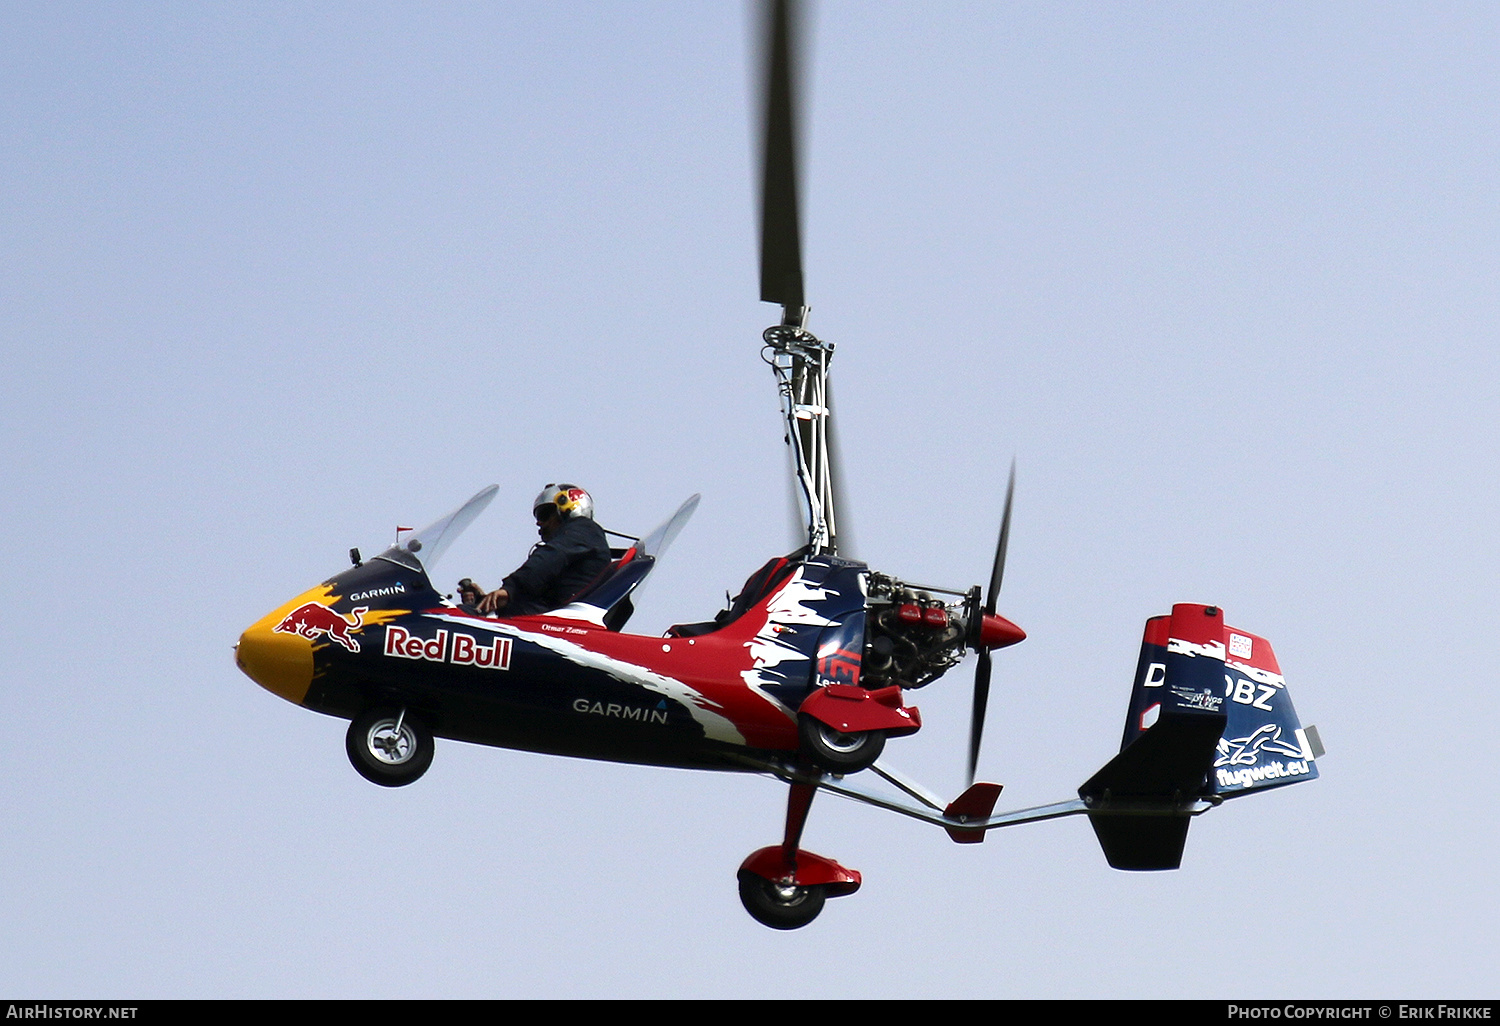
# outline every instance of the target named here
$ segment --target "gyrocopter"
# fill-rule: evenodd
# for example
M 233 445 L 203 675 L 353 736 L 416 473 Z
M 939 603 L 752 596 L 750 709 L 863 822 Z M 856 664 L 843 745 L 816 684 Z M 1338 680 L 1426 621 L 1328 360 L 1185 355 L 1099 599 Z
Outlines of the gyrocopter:
M 1228 799 L 1315 778 L 1322 749 L 1315 730 L 1299 723 L 1271 646 L 1264 638 L 1228 625 L 1216 606 L 1181 604 L 1147 622 L 1119 752 L 1066 801 L 997 815 L 998 784 L 976 783 L 948 802 L 879 762 L 887 741 L 915 734 L 923 721 L 906 694 L 936 681 L 973 651 L 977 656 L 967 768 L 974 779 L 990 685 L 991 651 L 1023 641 L 1025 632 L 996 612 L 1007 550 L 1015 476 L 1012 470 L 988 588 L 949 589 L 899 580 L 839 553 L 839 474 L 830 444 L 829 366 L 834 347 L 808 332 L 802 272 L 795 129 L 796 12 L 789 1 L 767 5 L 762 152 L 760 299 L 780 305 L 781 321 L 764 332 L 762 356 L 774 371 L 805 525 L 805 544 L 762 565 L 712 621 L 673 626 L 662 637 L 625 633 L 634 594 L 695 509 L 695 495 L 659 528 L 612 551 L 612 563 L 566 604 L 536 616 L 491 616 L 440 592 L 431 575 L 436 560 L 497 494 L 492 484 L 447 516 L 368 560 L 351 550 L 351 566 L 273 611 L 246 630 L 235 649 L 238 667 L 268 691 L 308 709 L 350 720 L 345 747 L 356 770 L 375 784 L 410 785 L 429 768 L 436 738 L 551 754 L 661 766 L 767 773 L 790 787 L 782 840 L 749 855 L 738 869 L 739 896 L 754 919 L 777 930 L 802 927 L 818 916 L 828 898 L 852 894 L 862 883 L 858 872 L 799 846 L 814 795 L 821 789 L 940 826 L 958 843 L 980 842 L 990 829 L 1071 815 L 1087 815 L 1111 866 L 1132 871 L 1177 868 L 1191 818 Z

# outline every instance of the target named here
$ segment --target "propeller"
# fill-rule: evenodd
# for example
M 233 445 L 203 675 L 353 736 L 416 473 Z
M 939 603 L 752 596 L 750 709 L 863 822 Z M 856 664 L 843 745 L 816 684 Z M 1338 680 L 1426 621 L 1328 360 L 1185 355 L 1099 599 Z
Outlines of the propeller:
M 1003 577 L 1011 519 L 1015 479 L 1015 460 L 1011 466 L 1002 522 L 981 622 L 975 636 L 975 646 L 978 651 L 974 690 L 968 770 L 969 784 L 974 782 L 988 701 L 992 664 L 990 649 L 1020 642 L 1026 636 L 1023 631 L 995 612 Z
M 792 0 L 777 0 L 763 5 L 766 23 L 761 64 L 765 72 L 762 117 L 761 183 L 761 300 L 783 305 L 783 324 L 800 327 L 805 313 L 801 251 L 801 224 L 798 200 L 799 174 L 797 159 L 798 111 L 797 93 L 798 63 L 797 43 L 801 18 L 800 5 Z

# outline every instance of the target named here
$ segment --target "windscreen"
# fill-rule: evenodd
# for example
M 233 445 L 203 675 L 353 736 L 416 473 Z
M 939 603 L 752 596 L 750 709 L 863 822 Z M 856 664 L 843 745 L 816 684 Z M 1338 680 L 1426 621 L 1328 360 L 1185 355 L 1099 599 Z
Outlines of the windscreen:
M 662 555 L 681 531 L 698 506 L 701 496 L 695 493 L 685 501 L 672 518 L 655 529 L 640 542 L 640 549 L 643 554 L 658 557 Z
M 487 506 L 498 492 L 498 485 L 490 485 L 478 493 L 457 509 L 426 527 L 410 535 L 399 544 L 386 550 L 380 557 L 414 569 L 429 571 L 453 542 Z

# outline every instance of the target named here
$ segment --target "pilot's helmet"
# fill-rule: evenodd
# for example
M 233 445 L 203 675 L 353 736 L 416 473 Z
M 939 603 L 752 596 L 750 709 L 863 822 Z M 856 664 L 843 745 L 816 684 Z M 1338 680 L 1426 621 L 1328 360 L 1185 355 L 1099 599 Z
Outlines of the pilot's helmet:
M 594 506 L 591 496 L 583 489 L 575 485 L 566 483 L 555 484 L 550 482 L 541 491 L 533 502 L 533 510 L 552 505 L 557 509 L 562 519 L 585 518 L 594 519 Z

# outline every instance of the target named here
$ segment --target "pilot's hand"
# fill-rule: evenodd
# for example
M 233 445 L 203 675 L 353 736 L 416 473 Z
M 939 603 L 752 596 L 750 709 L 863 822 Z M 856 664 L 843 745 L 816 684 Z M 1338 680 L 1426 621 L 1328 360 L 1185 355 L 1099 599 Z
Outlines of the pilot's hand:
M 473 605 L 477 603 L 484 594 L 483 589 L 468 578 L 464 578 L 458 584 L 459 592 L 465 604 Z
M 509 597 L 508 593 L 503 587 L 484 596 L 478 603 L 478 608 L 481 613 L 488 614 L 493 614 L 504 608 L 508 603 Z

